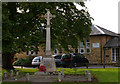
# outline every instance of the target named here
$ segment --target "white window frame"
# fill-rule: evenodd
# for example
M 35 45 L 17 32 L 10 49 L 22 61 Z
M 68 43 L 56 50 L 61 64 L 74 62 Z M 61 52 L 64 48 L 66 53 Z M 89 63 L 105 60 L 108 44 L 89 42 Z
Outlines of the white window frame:
M 37 53 L 35 52 L 36 55 L 40 54 L 39 53 L 37 50 Z
M 29 56 L 29 51 L 27 51 L 26 52 L 26 56 Z M 27 53 L 28 52 L 28 55 Z
M 83 42 L 80 42 L 80 53 L 83 54 L 85 53 L 85 48 Z M 82 48 L 84 52 L 81 52 Z M 82 43 L 82 45 L 81 44 Z M 83 46 L 81 47 L 81 46 Z
M 54 52 L 54 54 L 58 54 L 57 53 L 57 49 L 55 49 Z M 55 52 L 56 50 L 56 53 Z
M 26 52 L 26 57 L 27 56 L 29 56 L 32 55 L 30 56 L 38 55 L 39 54 L 39 50 L 38 49 L 37 54 L 36 53 L 33 49 L 32 50 Z M 31 47 L 36 47 L 32 45 Z M 28 52 L 28 55 L 27 53 Z M 32 52 L 34 53 L 31 53 Z
M 117 59 L 116 60 L 117 56 L 117 52 L 115 51 L 117 51 L 117 47 L 116 47 L 112 48 L 111 49 L 111 59 L 112 63 L 116 63 Z M 114 61 L 113 58 L 113 50 L 114 48 Z M 119 49 L 120 49 L 120 48 L 119 47 Z M 118 54 L 119 54 L 119 53 L 118 52 Z
M 31 54 L 32 56 L 36 54 L 35 53 L 32 49 L 30 52 L 30 56 Z M 33 52 L 33 53 L 32 54 L 32 52 Z
M 86 39 L 86 53 L 89 54 L 90 54 L 91 50 L 91 45 L 90 38 L 88 43 Z M 87 45 L 89 42 L 89 48 Z M 89 52 L 87 52 L 87 49 L 89 49 Z

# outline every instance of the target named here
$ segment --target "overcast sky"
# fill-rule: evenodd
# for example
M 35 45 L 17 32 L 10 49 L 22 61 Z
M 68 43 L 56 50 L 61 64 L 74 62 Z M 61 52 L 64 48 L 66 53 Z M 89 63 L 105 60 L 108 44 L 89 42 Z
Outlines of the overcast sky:
M 99 25 L 100 26 L 104 28 L 114 32 L 117 33 L 118 33 L 118 3 L 120 0 L 89 0 L 85 2 L 86 7 L 87 7 L 89 12 L 92 18 L 93 16 L 94 19 L 93 24 Z M 77 6 L 78 8 L 81 6 Z

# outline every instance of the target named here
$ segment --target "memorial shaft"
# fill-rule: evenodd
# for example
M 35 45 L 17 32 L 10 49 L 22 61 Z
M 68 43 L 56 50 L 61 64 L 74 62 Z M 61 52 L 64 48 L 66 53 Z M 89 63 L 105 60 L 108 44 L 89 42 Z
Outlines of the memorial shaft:
M 50 32 L 50 27 L 47 27 L 46 30 L 46 56 L 52 55 L 51 54 L 51 45 Z

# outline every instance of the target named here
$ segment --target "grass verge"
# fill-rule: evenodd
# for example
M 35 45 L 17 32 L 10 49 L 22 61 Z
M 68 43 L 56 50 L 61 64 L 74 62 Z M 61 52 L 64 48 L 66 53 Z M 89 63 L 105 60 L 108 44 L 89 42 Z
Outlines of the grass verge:
M 71 68 L 72 69 L 68 68 L 58 68 L 57 71 L 60 71 L 62 74 L 62 69 L 64 69 L 65 74 L 84 74 L 85 72 L 85 70 L 89 70 L 90 71 L 92 75 L 94 75 L 98 78 L 98 82 L 101 82 L 99 83 L 96 84 L 101 84 L 107 83 L 105 84 L 109 83 L 112 84 L 110 83 L 115 84 L 116 84 L 116 81 L 117 83 L 119 79 L 118 76 L 118 68 L 112 68 L 98 69 L 79 69 L 81 68 L 77 69 Z M 38 69 L 34 69 L 36 68 L 32 69 L 19 69 L 19 71 L 21 75 L 25 75 L 26 73 L 30 73 L 31 75 L 35 73 L 34 72 L 38 71 Z M 10 72 L 4 69 L 2 69 L 2 72 L 6 71 L 9 75 Z M 95 84 L 97 83 L 79 83 L 82 84 Z M 72 84 L 70 83 L 64 83 L 64 82 L 61 84 Z M 80 84 L 78 83 L 73 83 L 76 84 Z M 52 83 L 55 84 L 57 83 Z M 58 82 L 57 84 L 59 84 Z
M 82 69 L 78 68 L 80 69 L 76 69 L 76 74 L 84 74 L 85 72 L 85 70 L 89 70 L 93 76 L 94 74 L 98 79 L 99 82 L 118 82 L 119 78 L 118 77 L 118 68 L 112 68 L 98 69 Z M 60 68 L 56 70 L 62 72 L 62 69 L 64 69 L 66 75 L 67 74 L 75 74 L 75 69 L 72 69 L 68 68 L 70 69 L 63 68 Z

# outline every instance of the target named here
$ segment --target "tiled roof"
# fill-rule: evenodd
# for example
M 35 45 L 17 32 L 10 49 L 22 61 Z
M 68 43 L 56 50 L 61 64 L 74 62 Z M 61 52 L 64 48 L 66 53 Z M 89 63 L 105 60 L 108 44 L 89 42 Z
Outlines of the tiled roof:
M 91 29 L 93 30 L 91 31 L 90 35 L 105 35 L 118 36 L 117 34 L 113 32 L 101 27 L 96 25 L 92 25 Z
M 120 37 L 113 37 L 115 38 L 111 38 L 105 45 L 104 48 L 105 48 L 118 47 L 120 47 Z

